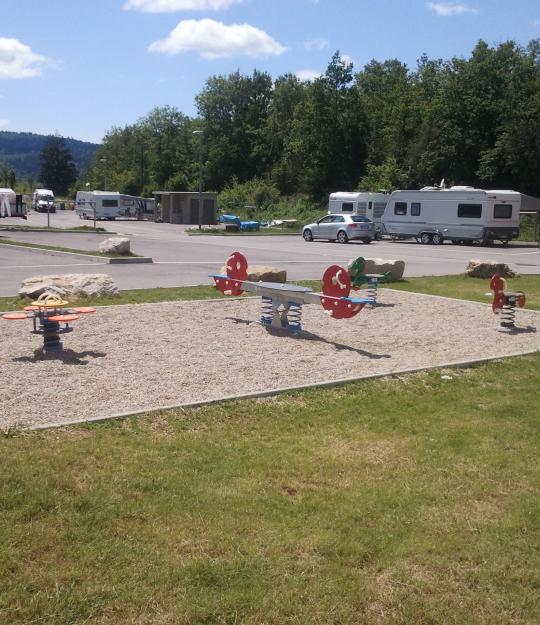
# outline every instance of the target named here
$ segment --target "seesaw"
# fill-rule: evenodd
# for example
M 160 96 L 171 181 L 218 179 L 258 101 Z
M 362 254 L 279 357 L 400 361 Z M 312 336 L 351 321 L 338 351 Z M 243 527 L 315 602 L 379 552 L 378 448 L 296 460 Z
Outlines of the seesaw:
M 303 304 L 320 304 L 328 315 L 335 319 L 346 319 L 354 317 L 367 305 L 372 305 L 376 302 L 373 298 L 350 297 L 351 281 L 348 270 L 338 265 L 333 265 L 327 268 L 323 276 L 323 293 L 316 293 L 310 288 L 299 285 L 248 281 L 248 264 L 245 256 L 239 252 L 233 252 L 226 262 L 226 275 L 210 274 L 219 290 L 224 294 L 230 296 L 239 296 L 245 291 L 254 293 L 262 298 L 261 324 L 297 333 L 302 330 L 301 324 L 302 308 Z

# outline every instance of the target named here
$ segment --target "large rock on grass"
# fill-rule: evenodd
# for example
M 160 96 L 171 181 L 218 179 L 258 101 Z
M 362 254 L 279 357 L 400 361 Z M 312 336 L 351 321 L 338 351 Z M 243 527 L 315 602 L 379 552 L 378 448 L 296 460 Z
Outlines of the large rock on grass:
M 516 276 L 516 273 L 509 268 L 507 264 L 498 262 L 491 260 L 475 260 L 473 259 L 469 261 L 466 271 L 467 275 L 471 277 L 486 279 L 490 279 L 495 273 L 499 273 L 503 277 L 511 278 Z
M 100 297 L 105 296 L 114 296 L 118 294 L 118 287 L 109 275 L 105 274 L 59 274 L 55 275 L 48 275 L 36 276 L 23 280 L 19 295 L 35 298 L 47 291 L 56 293 L 62 296 L 66 296 L 70 295 Z
M 398 281 L 403 277 L 405 266 L 405 261 L 396 259 L 390 260 L 379 258 L 366 258 L 364 272 L 366 274 L 383 274 L 389 272 L 391 281 Z M 351 260 L 349 263 L 349 271 L 352 264 L 355 260 Z
M 130 246 L 130 239 L 126 237 L 110 237 L 100 243 L 98 249 L 100 253 L 116 253 L 122 255 L 128 255 L 131 253 Z
M 248 273 L 247 280 L 257 282 L 261 281 L 266 282 L 285 283 L 287 279 L 287 272 L 285 270 L 270 266 L 249 266 L 247 271 Z M 220 272 L 221 275 L 226 275 L 226 266 L 222 266 Z

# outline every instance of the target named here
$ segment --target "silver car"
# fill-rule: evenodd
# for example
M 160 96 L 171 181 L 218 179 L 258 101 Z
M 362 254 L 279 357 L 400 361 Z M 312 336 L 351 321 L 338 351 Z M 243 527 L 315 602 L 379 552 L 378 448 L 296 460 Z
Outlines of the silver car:
M 317 238 L 326 239 L 332 241 L 336 240 L 341 243 L 346 243 L 350 240 L 358 239 L 368 244 L 375 238 L 375 228 L 373 222 L 368 218 L 364 216 L 354 215 L 330 214 L 320 219 L 316 222 L 304 226 L 302 236 L 306 242 L 310 242 Z

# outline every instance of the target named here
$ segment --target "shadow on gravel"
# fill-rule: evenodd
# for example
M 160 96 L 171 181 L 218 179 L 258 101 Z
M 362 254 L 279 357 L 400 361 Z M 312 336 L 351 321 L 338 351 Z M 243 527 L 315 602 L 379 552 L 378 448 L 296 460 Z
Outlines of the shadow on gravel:
M 102 358 L 106 356 L 106 353 L 93 351 L 86 351 L 78 353 L 69 349 L 65 349 L 56 353 L 45 354 L 41 348 L 34 351 L 34 356 L 25 356 L 11 359 L 13 362 L 28 363 L 36 363 L 46 361 L 59 361 L 67 365 L 87 365 L 89 361 L 88 359 L 84 360 L 86 358 Z
M 252 325 L 261 325 L 270 336 L 287 337 L 293 340 L 301 340 L 316 341 L 332 345 L 337 351 L 347 351 L 354 352 L 370 359 L 376 359 L 391 358 L 391 354 L 376 354 L 344 344 L 331 341 L 308 331 L 304 330 L 297 334 L 291 332 L 284 329 L 276 328 L 267 325 L 263 325 L 256 321 L 243 319 L 232 317 L 225 317 L 225 320 L 230 320 L 237 324 Z

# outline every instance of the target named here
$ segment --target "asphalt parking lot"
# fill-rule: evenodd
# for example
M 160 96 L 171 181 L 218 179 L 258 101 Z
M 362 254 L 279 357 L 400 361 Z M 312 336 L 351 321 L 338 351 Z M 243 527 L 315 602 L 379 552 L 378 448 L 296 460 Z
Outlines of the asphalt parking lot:
M 23 279 L 36 275 L 59 273 L 108 273 L 122 289 L 181 286 L 211 283 L 208 274 L 218 271 L 232 250 L 240 250 L 246 255 L 250 264 L 279 266 L 286 269 L 289 280 L 319 279 L 326 268 L 333 263 L 342 264 L 359 256 L 404 260 L 406 264 L 405 276 L 438 275 L 463 273 L 469 259 L 492 259 L 506 263 L 519 273 L 540 274 L 540 251 L 536 245 L 511 244 L 506 248 L 499 246 L 488 248 L 445 244 L 441 246 L 425 246 L 412 242 L 377 241 L 367 245 L 357 241 L 344 245 L 322 241 L 305 243 L 300 235 L 223 237 L 210 235 L 190 236 L 185 232 L 187 226 L 128 220 L 98 223 L 109 231 L 130 237 L 134 253 L 153 257 L 153 264 L 111 265 L 100 259 L 59 253 L 0 246 L 0 296 L 16 294 Z M 0 231 L 0 238 L 87 250 L 96 250 L 99 242 L 112 235 L 100 233 L 29 232 Z M 0 219 L 0 226 L 13 225 L 46 226 L 48 216 L 31 211 L 26 222 L 14 218 Z M 63 211 L 50 216 L 51 226 L 66 228 L 83 224 L 73 212 Z

